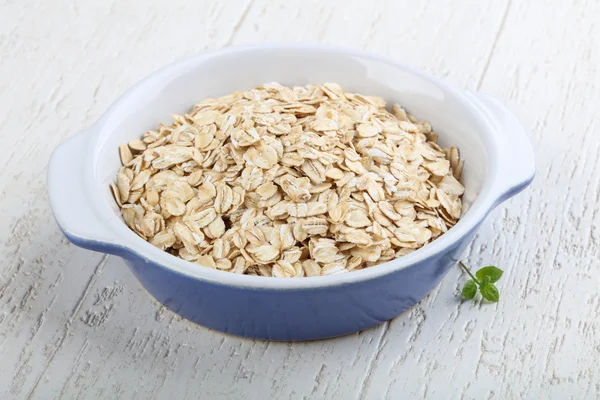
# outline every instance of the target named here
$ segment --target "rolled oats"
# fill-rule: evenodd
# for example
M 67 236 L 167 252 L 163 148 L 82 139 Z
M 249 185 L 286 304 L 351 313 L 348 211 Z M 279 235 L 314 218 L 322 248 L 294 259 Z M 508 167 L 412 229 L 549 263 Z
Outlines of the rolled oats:
M 459 182 L 464 164 L 456 147 L 442 149 L 437 144 L 438 136 L 427 121 L 419 121 L 397 104 L 387 112 L 385 101 L 378 97 L 347 93 L 337 84 L 309 85 L 290 88 L 272 83 L 254 89 L 200 102 L 187 115 L 173 115 L 174 121 L 118 147 L 122 166 L 110 187 L 126 224 L 141 237 L 160 249 L 205 267 L 243 274 L 288 278 L 332 275 L 365 268 L 408 254 L 437 238 L 454 225 L 461 216 L 464 187 Z

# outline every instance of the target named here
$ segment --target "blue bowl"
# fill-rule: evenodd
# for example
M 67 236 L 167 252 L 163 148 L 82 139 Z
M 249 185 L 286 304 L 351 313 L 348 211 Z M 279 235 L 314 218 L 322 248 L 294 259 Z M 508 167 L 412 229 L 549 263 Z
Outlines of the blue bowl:
M 278 44 L 238 47 L 202 54 L 177 62 L 158 71 L 133 87 L 117 100 L 94 125 L 60 145 L 51 156 L 48 173 L 48 188 L 51 205 L 59 226 L 70 241 L 81 247 L 122 257 L 140 282 L 162 304 L 184 317 L 207 327 L 235 335 L 272 340 L 310 340 L 339 336 L 368 328 L 395 317 L 418 302 L 433 289 L 456 262 L 489 212 L 500 203 L 524 189 L 533 179 L 535 169 L 533 152 L 524 129 L 508 110 L 488 95 L 458 90 L 408 66 L 359 51 L 320 45 Z M 463 180 L 466 190 L 463 198 L 464 214 L 456 225 L 435 241 L 410 254 L 374 267 L 335 276 L 283 279 L 240 275 L 202 267 L 173 256 L 154 247 L 140 238 L 124 224 L 107 188 L 120 165 L 116 148 L 126 142 L 203 98 L 222 95 L 271 81 L 289 85 L 312 83 L 337 82 L 348 91 L 377 95 L 403 105 L 418 118 L 429 120 L 439 134 L 441 145 L 452 143 L 458 147 L 465 162 Z

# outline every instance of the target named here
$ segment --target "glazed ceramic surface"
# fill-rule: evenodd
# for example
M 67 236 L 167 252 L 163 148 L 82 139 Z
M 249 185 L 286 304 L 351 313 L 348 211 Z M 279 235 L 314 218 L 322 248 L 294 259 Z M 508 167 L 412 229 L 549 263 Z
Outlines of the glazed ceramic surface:
M 338 336 L 367 328 L 394 317 L 415 304 L 430 292 L 457 261 L 487 214 L 496 206 L 525 188 L 534 177 L 534 155 L 526 134 L 516 118 L 501 104 L 487 95 L 458 90 L 406 65 L 362 52 L 329 46 L 278 44 L 229 48 L 199 55 L 171 64 L 134 86 L 115 102 L 95 124 L 62 144 L 52 155 L 48 173 L 48 191 L 53 212 L 61 229 L 70 241 L 81 247 L 122 257 L 148 292 L 166 306 L 184 317 L 207 327 L 231 334 L 271 340 L 306 340 Z M 382 96 L 390 103 L 399 103 L 418 118 L 428 120 L 439 135 L 441 146 L 456 145 L 465 161 L 463 180 L 466 190 L 464 197 L 464 215 L 454 227 L 434 242 L 406 256 L 372 268 L 341 275 L 295 279 L 282 279 L 245 276 L 201 267 L 170 255 L 142 240 L 124 224 L 109 189 L 119 167 L 118 146 L 169 120 L 172 113 L 183 113 L 200 100 L 250 88 L 264 82 L 278 82 L 285 85 L 298 85 L 337 82 L 347 91 Z

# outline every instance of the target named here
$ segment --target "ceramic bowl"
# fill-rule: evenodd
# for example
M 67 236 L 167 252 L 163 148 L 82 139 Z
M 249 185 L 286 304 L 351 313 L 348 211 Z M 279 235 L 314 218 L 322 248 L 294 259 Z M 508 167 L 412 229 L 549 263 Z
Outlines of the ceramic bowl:
M 404 64 L 359 51 L 320 45 L 277 44 L 228 48 L 200 54 L 174 63 L 154 73 L 127 91 L 90 127 L 59 146 L 51 157 L 48 173 L 49 198 L 57 223 L 68 239 L 77 246 L 122 257 L 136 277 L 152 296 L 178 314 L 201 325 L 234 335 L 273 340 L 308 340 L 338 336 L 365 329 L 395 317 L 418 302 L 432 290 L 455 264 L 488 213 L 496 206 L 525 188 L 534 177 L 534 155 L 526 133 L 516 118 L 500 103 L 487 95 L 457 89 Z M 441 146 L 456 145 L 465 161 L 463 180 L 466 190 L 464 196 L 464 215 L 456 225 L 435 241 L 408 255 L 371 268 L 340 275 L 294 279 L 282 279 L 240 275 L 202 267 L 175 257 L 154 247 L 139 237 L 124 224 L 108 187 L 119 167 L 118 146 L 169 120 L 171 114 L 186 112 L 196 101 L 250 88 L 265 82 L 278 82 L 285 85 L 298 85 L 337 82 L 347 91 L 379 96 L 402 105 L 419 119 L 427 119 L 438 133 Z

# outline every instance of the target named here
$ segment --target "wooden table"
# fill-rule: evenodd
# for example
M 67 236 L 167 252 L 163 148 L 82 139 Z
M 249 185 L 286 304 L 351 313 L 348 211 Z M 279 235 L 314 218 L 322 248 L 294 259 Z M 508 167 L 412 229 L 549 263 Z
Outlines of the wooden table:
M 412 398 L 443 399 L 600 399 L 600 157 L 598 110 L 600 98 L 600 3 L 593 0 L 573 2 L 517 1 L 266 1 L 163 1 L 159 2 L 59 0 L 55 1 L 5 0 L 0 4 L 0 291 L 0 399 L 133 399 L 242 399 L 384 399 Z M 227 336 L 184 321 L 149 297 L 120 259 L 76 248 L 65 240 L 50 214 L 45 187 L 46 164 L 52 149 L 91 123 L 128 87 L 162 65 L 200 51 L 236 44 L 264 41 L 324 42 L 362 48 L 413 64 L 466 89 L 486 91 L 505 102 L 528 127 L 537 156 L 537 177 L 532 187 L 491 214 L 463 259 L 474 267 L 495 263 L 507 272 L 500 283 L 501 301 L 496 305 L 460 301 L 459 290 L 465 278 L 456 267 L 438 288 L 412 310 L 381 326 L 343 338 L 309 343 L 272 343 Z

